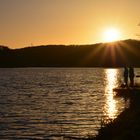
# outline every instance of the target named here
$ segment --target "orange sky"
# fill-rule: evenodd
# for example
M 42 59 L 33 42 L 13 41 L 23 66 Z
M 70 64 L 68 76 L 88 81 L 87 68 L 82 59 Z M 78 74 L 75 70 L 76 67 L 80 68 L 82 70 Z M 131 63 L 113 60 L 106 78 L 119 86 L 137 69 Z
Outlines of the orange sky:
M 103 41 L 103 33 L 105 29 L 111 26 L 117 28 L 121 31 L 121 39 L 129 39 L 127 38 L 137 39 L 137 36 L 134 34 L 140 33 L 140 26 L 137 25 L 140 21 L 140 7 L 140 0 L 0 0 L 0 44 L 9 46 L 11 48 L 19 48 L 34 45 L 59 44 L 91 44 L 101 42 Z

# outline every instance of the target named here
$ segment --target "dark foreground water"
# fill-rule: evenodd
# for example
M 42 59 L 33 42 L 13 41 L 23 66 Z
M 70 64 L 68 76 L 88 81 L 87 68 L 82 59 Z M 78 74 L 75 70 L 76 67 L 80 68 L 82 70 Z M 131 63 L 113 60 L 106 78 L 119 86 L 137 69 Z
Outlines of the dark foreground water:
M 112 89 L 117 86 L 120 82 L 122 78 L 122 69 L 111 69 L 89 68 L 25 68 L 19 69 L 0 69 L 0 139 L 55 139 L 59 140 L 60 136 L 71 137 L 85 138 L 91 135 L 93 136 L 97 134 L 99 128 L 100 128 L 102 119 L 112 119 L 116 118 L 119 113 L 122 112 L 125 106 L 124 100 L 120 98 L 114 98 Z

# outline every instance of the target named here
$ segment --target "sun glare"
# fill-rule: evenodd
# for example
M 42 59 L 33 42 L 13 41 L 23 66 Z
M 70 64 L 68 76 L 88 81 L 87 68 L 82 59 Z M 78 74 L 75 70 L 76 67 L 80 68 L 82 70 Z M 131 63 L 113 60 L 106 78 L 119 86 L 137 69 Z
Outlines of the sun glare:
M 116 41 L 120 39 L 120 31 L 116 28 L 109 28 L 105 30 L 104 33 L 104 41 L 107 42 L 111 42 Z
M 106 78 L 106 84 L 105 93 L 106 97 L 105 112 L 107 113 L 105 113 L 108 117 L 113 119 L 114 118 L 115 118 L 118 112 L 116 104 L 116 102 L 113 97 L 113 88 L 117 86 L 118 82 L 117 84 L 117 75 L 118 71 L 115 69 L 107 69 L 105 70 Z

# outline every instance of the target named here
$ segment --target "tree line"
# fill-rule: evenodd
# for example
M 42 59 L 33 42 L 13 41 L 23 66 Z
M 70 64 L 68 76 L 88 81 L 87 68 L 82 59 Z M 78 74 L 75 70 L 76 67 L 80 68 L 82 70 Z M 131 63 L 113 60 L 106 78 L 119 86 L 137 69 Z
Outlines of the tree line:
M 108 43 L 101 43 L 90 45 L 48 45 L 28 47 L 19 49 L 11 49 L 8 47 L 4 46 L 0 46 L 0 67 L 120 67 L 129 66 L 140 67 L 140 41 L 136 40 L 125 40 L 116 42 Z

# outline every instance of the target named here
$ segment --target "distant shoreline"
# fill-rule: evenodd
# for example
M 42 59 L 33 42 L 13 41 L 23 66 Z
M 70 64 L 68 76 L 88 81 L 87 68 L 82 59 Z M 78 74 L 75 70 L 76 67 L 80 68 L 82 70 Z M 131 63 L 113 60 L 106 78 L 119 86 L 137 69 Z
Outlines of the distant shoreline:
M 139 56 L 140 48 L 140 41 L 134 40 L 123 40 L 125 41 L 120 41 L 112 43 L 104 43 L 89 45 L 71 45 L 67 46 L 63 45 L 54 45 L 40 46 L 32 47 L 17 49 L 8 49 L 10 48 L 4 46 L 0 46 L 0 68 L 4 68 L 33 67 L 86 67 L 96 67 L 111 68 L 122 67 L 127 66 L 140 67 L 140 54 Z
M 14 68 L 13 69 L 15 68 L 20 69 L 24 68 L 31 69 L 37 69 L 35 68 L 39 69 L 46 68 L 51 69 L 52 68 L 61 69 L 65 68 L 63 69 L 70 69 L 68 68 L 73 69 L 80 69 L 84 68 L 82 69 L 87 68 L 91 69 L 89 68 L 93 69 L 92 68 L 94 69 L 95 68 L 110 69 L 121 69 L 124 67 L 54 67 L 56 66 L 52 67 L 53 66 L 47 67 L 40 67 L 34 66 L 36 67 L 0 67 L 0 69 L 12 68 L 10 69 Z M 140 67 L 133 67 L 136 68 L 140 68 Z

